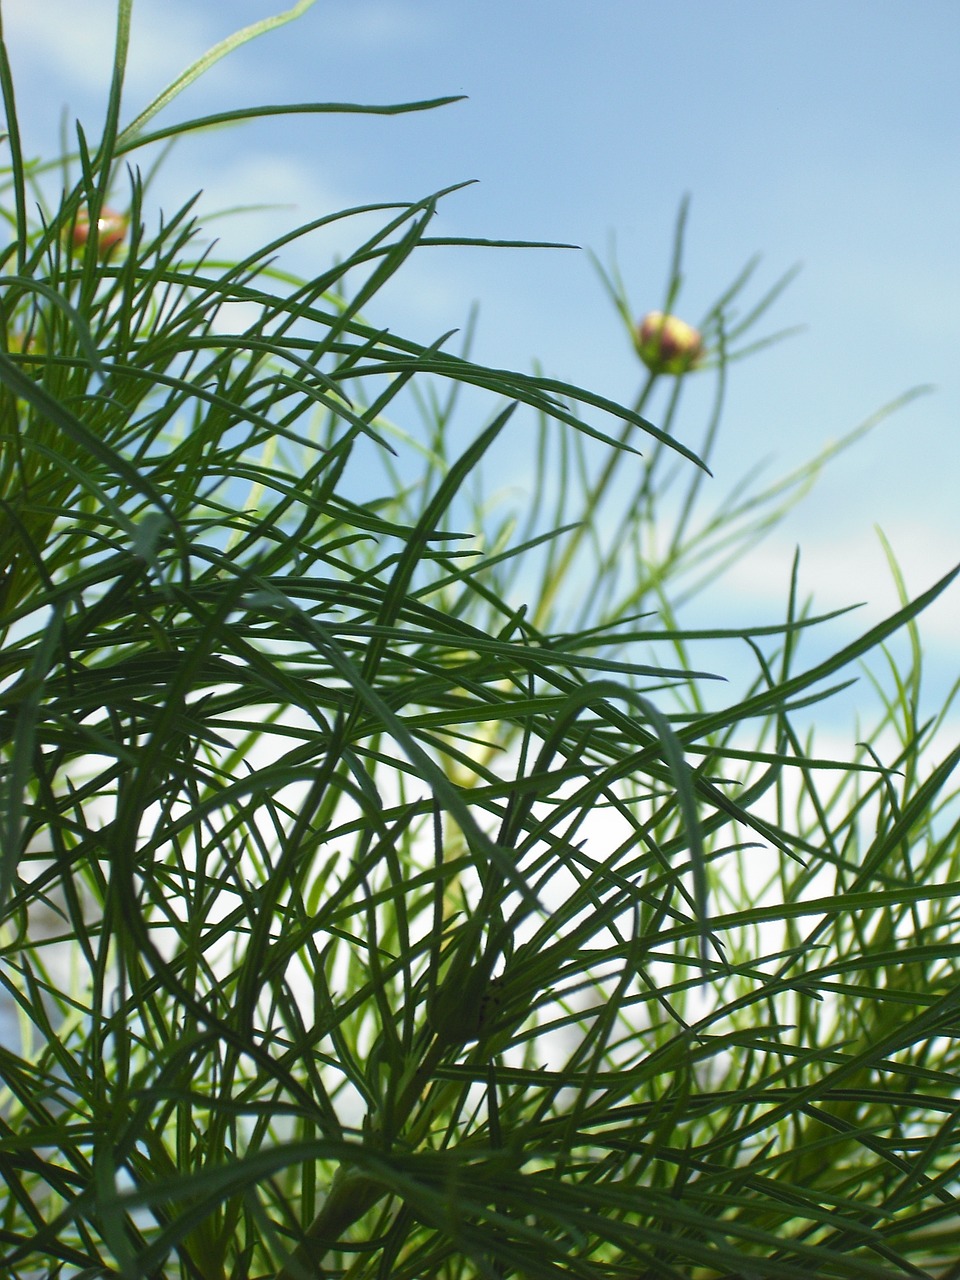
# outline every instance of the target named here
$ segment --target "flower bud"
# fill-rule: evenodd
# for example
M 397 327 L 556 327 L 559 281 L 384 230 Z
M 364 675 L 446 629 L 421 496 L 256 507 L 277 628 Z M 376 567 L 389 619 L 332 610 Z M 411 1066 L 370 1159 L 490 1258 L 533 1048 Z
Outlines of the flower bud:
M 106 258 L 114 248 L 122 242 L 126 236 L 128 227 L 128 220 L 126 216 L 103 206 L 97 222 L 97 256 L 101 259 Z M 72 233 L 72 241 L 75 247 L 81 248 L 85 246 L 90 236 L 90 226 L 88 210 L 81 208 L 78 212 Z
M 704 354 L 703 340 L 699 331 L 677 317 L 657 311 L 647 314 L 638 326 L 636 340 L 637 350 L 642 360 L 653 373 L 683 374 L 695 367 L 702 361 Z

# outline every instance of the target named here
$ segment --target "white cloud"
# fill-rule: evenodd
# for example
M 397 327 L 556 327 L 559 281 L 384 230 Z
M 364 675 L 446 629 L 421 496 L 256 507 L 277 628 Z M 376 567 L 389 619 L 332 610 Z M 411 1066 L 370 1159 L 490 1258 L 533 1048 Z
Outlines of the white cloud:
M 103 93 L 111 80 L 117 16 L 117 0 L 83 0 L 81 17 L 75 0 L 5 0 L 3 13 L 7 37 L 13 50 L 42 62 L 51 74 L 51 89 L 56 97 L 78 93 Z M 214 38 L 207 24 L 198 20 L 195 8 L 168 3 L 138 5 L 134 12 L 127 75 L 129 88 L 134 92 L 159 90 L 192 59 L 202 54 Z
M 203 188 L 197 209 L 206 242 L 217 240 L 216 257 L 239 258 L 299 225 L 362 204 L 357 195 L 326 176 L 318 159 L 305 160 L 302 154 L 255 150 L 226 157 L 211 147 L 204 154 L 202 172 L 187 148 L 174 150 L 165 163 L 157 191 L 168 216 Z M 453 255 L 441 248 L 414 254 L 372 303 L 367 313 L 373 322 L 386 324 L 396 331 L 430 341 L 448 328 L 461 328 L 467 320 L 469 293 Z M 375 212 L 339 219 L 282 249 L 280 263 L 285 269 L 308 279 L 328 269 L 335 260 L 346 258 L 399 210 Z
M 435 25 L 437 18 L 437 9 L 431 9 L 429 24 L 423 12 L 410 5 L 390 0 L 378 0 L 372 3 L 337 6 L 337 10 L 324 14 L 324 30 L 326 39 L 363 48 L 381 49 L 385 43 L 407 47 L 421 42 Z
M 94 112 L 103 110 L 111 83 L 116 36 L 117 0 L 82 0 L 82 15 L 75 0 L 4 0 L 3 14 L 23 118 L 49 113 L 51 106 L 57 116 L 64 107 L 86 122 Z M 134 6 L 124 82 L 124 105 L 121 126 L 132 118 L 214 45 L 247 24 L 228 6 L 205 6 L 170 0 L 142 0 Z M 239 58 L 229 56 L 217 64 L 186 92 L 204 96 L 206 109 L 215 109 L 230 95 L 241 90 L 248 81 Z M 278 11 L 271 4 L 264 13 Z
M 856 615 L 857 624 L 864 629 L 901 607 L 895 581 L 877 530 L 868 526 L 858 533 L 802 536 L 800 560 L 800 600 L 812 597 L 816 612 L 863 603 Z M 940 527 L 928 525 L 918 518 L 888 524 L 884 530 L 911 599 L 925 591 L 960 561 L 960 536 L 951 541 Z M 785 603 L 795 545 L 776 533 L 733 566 L 723 580 L 723 591 L 749 604 Z M 934 644 L 953 643 L 960 623 L 960 580 L 920 617 L 924 638 Z
M 202 196 L 197 207 L 205 237 L 218 240 L 217 255 L 241 256 L 300 225 L 350 206 L 351 200 L 317 175 L 317 167 L 305 164 L 299 157 L 261 151 L 236 156 L 220 164 L 204 164 L 200 175 L 186 152 L 175 151 L 167 161 L 161 186 L 164 208 L 168 213 L 192 197 L 202 184 Z M 351 250 L 361 233 L 349 218 L 311 236 L 285 252 L 284 265 L 309 275 L 314 264 L 317 272 L 328 267 L 333 256 Z
M 51 0 L 5 0 L 3 7 L 5 36 L 15 56 L 27 57 L 43 65 L 49 77 L 48 88 L 59 101 L 81 94 L 103 95 L 110 83 L 117 21 L 117 0 Z M 127 74 L 127 90 L 136 97 L 150 98 L 217 42 L 254 22 L 280 13 L 291 5 L 277 1 L 260 4 L 261 13 L 238 12 L 232 5 L 201 5 L 174 0 L 141 0 L 134 6 Z M 352 47 L 353 51 L 421 43 L 432 27 L 409 4 L 382 2 L 339 7 L 339 11 L 322 14 L 323 44 Z M 244 82 L 239 67 L 228 59 L 216 68 L 222 89 L 224 74 L 238 84 Z

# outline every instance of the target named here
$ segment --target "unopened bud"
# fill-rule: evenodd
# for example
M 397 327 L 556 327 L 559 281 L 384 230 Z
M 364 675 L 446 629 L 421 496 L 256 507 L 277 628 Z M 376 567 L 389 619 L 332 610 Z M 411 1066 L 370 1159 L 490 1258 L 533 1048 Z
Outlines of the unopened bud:
M 691 370 L 702 361 L 704 354 L 703 340 L 699 331 L 675 316 L 655 311 L 647 314 L 638 327 L 636 341 L 637 350 L 642 360 L 652 372 L 679 375 Z
M 102 259 L 107 257 L 113 249 L 123 241 L 127 234 L 128 220 L 125 215 L 104 207 L 97 221 L 97 256 Z M 80 209 L 73 227 L 72 241 L 75 247 L 85 247 L 90 237 L 90 228 L 89 213 L 84 209 Z

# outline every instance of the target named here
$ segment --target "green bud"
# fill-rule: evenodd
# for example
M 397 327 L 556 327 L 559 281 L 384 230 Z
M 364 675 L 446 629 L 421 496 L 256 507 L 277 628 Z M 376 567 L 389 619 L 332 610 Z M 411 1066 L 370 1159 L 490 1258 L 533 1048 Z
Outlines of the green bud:
M 699 331 L 677 317 L 657 311 L 647 314 L 639 324 L 636 337 L 637 351 L 643 361 L 652 372 L 680 375 L 696 367 L 704 357 L 703 339 Z

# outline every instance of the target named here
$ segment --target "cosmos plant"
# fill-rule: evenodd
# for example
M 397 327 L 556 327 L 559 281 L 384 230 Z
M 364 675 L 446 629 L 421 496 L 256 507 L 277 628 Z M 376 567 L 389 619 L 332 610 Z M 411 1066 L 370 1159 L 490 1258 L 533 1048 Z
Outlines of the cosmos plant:
M 54 196 L 47 163 L 24 160 L 7 48 L 0 49 L 9 159 L 0 204 L 10 232 L 0 279 L 0 1275 L 65 1280 L 387 1280 L 707 1280 L 957 1275 L 958 843 L 948 696 L 927 710 L 918 617 L 954 575 L 908 598 L 892 616 L 865 631 L 801 596 L 799 562 L 762 619 L 705 627 L 684 620 L 807 490 L 837 450 L 853 445 L 887 410 L 781 481 L 748 478 L 720 496 L 710 470 L 734 363 L 779 336 L 756 334 L 788 277 L 756 296 L 752 263 L 693 327 L 679 291 L 687 206 L 682 206 L 664 296 L 634 307 L 615 261 L 597 265 L 639 387 L 631 406 L 547 374 L 488 368 L 470 358 L 470 329 L 423 346 L 368 318 L 385 284 L 434 244 L 432 217 L 443 195 L 322 215 L 231 263 L 211 251 L 199 205 L 166 206 L 161 167 L 147 200 L 143 170 L 177 136 L 288 112 L 394 114 L 440 108 L 447 99 L 389 105 L 273 105 L 164 124 L 177 93 L 241 43 L 308 10 L 308 0 L 223 42 L 126 124 L 122 94 L 132 3 L 119 0 L 114 80 L 100 136 L 81 128 Z M 860 677 L 869 724 L 831 755 L 813 732 L 836 691 Z M 355 248 L 304 280 L 285 267 L 287 249 L 333 222 L 354 228 Z M 691 384 L 714 389 L 704 422 Z

